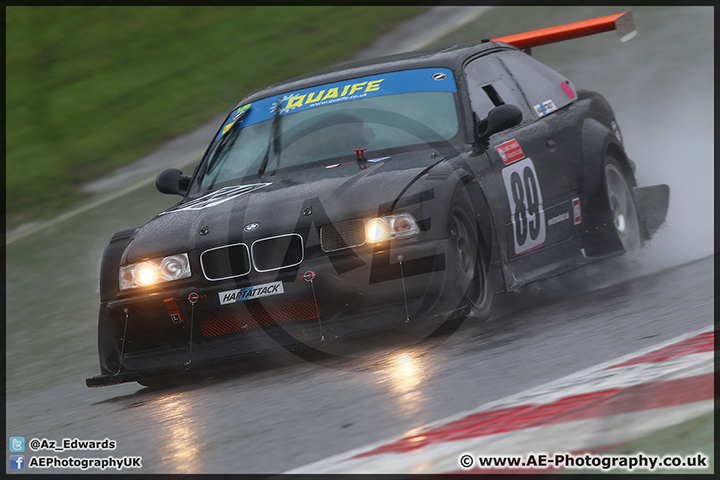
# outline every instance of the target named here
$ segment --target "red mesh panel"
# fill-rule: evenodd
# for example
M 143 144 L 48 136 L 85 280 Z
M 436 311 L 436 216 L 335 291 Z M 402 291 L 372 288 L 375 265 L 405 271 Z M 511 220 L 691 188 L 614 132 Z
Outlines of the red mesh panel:
M 262 305 L 241 303 L 228 307 L 222 307 L 217 311 L 202 314 L 200 322 L 201 332 L 204 337 L 214 337 L 265 326 L 313 319 L 318 318 L 319 306 L 316 310 L 316 305 L 312 295 L 289 300 L 263 301 Z

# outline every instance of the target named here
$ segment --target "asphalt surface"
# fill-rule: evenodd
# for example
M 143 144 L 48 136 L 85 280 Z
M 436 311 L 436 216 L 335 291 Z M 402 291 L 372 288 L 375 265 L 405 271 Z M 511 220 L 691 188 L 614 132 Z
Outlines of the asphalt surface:
M 237 366 L 215 376 L 160 390 L 133 384 L 87 390 L 83 379 L 98 372 L 95 339 L 100 254 L 108 238 L 117 230 L 142 223 L 177 200 L 157 193 L 150 182 L 115 195 L 115 200 L 83 211 L 7 245 L 6 436 L 55 439 L 114 439 L 118 447 L 111 452 L 66 452 L 53 455 L 83 457 L 142 455 L 143 473 L 189 473 L 280 472 L 404 433 L 412 429 L 712 324 L 714 308 L 713 203 L 712 164 L 713 115 L 712 108 L 712 16 L 709 9 L 676 8 L 634 9 L 640 36 L 621 47 L 610 34 L 533 53 L 571 77 L 577 86 L 602 91 L 614 106 L 641 184 L 670 183 L 672 200 L 667 224 L 638 258 L 615 258 L 496 298 L 492 318 L 485 323 L 469 319 L 456 333 L 409 346 L 401 334 L 373 336 L 352 358 L 301 360 L 289 354 Z M 449 43 L 496 36 L 614 13 L 606 7 L 585 7 L 573 12 L 557 7 L 518 10 L 496 7 L 437 41 Z M 681 152 L 668 152 L 668 131 L 682 139 L 672 145 Z M 74 473 L 57 468 L 54 473 Z
M 223 371 L 223 376 L 162 389 L 145 388 L 132 384 L 83 391 L 81 371 L 70 375 L 57 368 L 61 381 L 39 386 L 32 392 L 8 398 L 8 435 L 42 438 L 114 439 L 119 444 L 112 456 L 142 455 L 145 473 L 258 473 L 281 472 L 377 441 L 400 435 L 420 426 L 675 337 L 713 322 L 713 257 L 605 287 L 601 286 L 638 271 L 620 258 L 535 285 L 533 289 L 497 298 L 493 317 L 487 322 L 475 322 L 471 318 L 451 336 L 435 338 L 417 345 L 403 345 L 403 336 L 375 336 L 379 348 L 363 350 L 355 360 L 321 359 L 308 363 L 289 354 Z M 74 456 L 90 456 L 85 451 Z

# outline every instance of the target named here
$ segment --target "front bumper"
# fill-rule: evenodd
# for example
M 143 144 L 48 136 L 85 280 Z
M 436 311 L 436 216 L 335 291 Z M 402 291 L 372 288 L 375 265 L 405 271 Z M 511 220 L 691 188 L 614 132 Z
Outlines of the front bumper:
M 88 386 L 105 385 L 224 363 L 262 352 L 302 347 L 319 349 L 336 339 L 388 327 L 396 323 L 440 324 L 453 315 L 465 311 L 462 286 L 457 285 L 450 242 L 446 240 L 405 242 L 399 247 L 388 245 L 385 250 L 368 246 L 305 259 L 298 267 L 263 273 L 254 272 L 243 278 L 212 282 L 204 280 L 193 285 L 103 302 L 100 307 L 99 348 L 102 375 L 87 379 Z M 243 298 L 242 289 L 254 285 L 270 285 L 262 298 Z

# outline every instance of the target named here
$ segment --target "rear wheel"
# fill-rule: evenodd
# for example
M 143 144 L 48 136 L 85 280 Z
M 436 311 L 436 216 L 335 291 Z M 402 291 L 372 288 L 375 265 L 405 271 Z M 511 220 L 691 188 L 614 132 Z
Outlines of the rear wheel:
M 632 253 L 640 249 L 641 241 L 640 224 L 635 201 L 631 187 L 634 183 L 628 176 L 614 157 L 608 157 L 604 169 L 606 193 L 611 217 L 616 233 L 625 252 Z

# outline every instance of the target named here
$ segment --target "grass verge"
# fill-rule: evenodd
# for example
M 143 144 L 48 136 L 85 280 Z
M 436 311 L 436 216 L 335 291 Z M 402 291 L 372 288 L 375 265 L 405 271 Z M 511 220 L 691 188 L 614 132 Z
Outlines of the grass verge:
M 166 141 L 192 129 L 213 116 L 230 109 L 243 96 L 266 85 L 348 59 L 399 22 L 420 13 L 429 7 L 305 6 L 238 7 L 156 6 L 149 7 L 113 6 L 77 7 L 13 6 L 6 9 L 6 229 L 25 222 L 50 218 L 83 198 L 78 186 L 119 166 L 138 159 Z
M 668 473 L 681 475 L 690 474 L 709 474 L 714 473 L 714 411 L 713 411 L 680 424 L 667 428 L 608 451 L 603 452 L 602 455 L 636 455 L 641 453 L 645 455 L 690 457 L 694 458 L 698 453 L 708 457 L 708 468 L 658 468 L 653 471 L 643 468 L 637 468 L 629 472 L 625 470 L 618 469 L 607 472 L 602 472 L 598 470 L 583 470 L 571 469 L 563 470 L 561 474 L 608 473 L 616 473 L 653 474 Z

